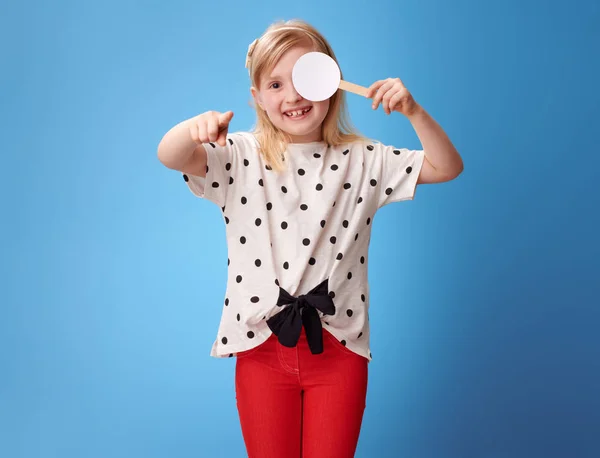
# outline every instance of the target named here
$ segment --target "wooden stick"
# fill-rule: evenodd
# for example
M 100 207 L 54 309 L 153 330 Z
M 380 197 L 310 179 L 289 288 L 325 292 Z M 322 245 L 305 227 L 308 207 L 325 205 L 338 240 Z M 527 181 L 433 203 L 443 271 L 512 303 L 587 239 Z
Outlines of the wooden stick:
M 356 94 L 367 98 L 368 88 L 361 86 L 342 80 L 340 80 L 339 88 Z

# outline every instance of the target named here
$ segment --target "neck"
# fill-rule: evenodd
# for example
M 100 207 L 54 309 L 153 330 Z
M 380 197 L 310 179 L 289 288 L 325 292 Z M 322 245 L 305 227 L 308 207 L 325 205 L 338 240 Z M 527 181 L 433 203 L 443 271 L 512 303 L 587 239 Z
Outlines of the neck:
M 290 143 L 298 144 L 301 143 L 307 143 L 322 142 L 323 138 L 320 127 L 313 132 L 303 135 L 293 135 L 289 134 L 290 139 Z

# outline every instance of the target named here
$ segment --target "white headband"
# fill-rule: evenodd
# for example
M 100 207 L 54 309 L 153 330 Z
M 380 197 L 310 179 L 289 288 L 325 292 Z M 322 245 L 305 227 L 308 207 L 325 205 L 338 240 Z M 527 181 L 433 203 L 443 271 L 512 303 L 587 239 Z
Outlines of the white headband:
M 249 70 L 251 58 L 254 51 L 254 49 L 258 41 L 258 39 L 256 39 L 249 45 L 246 58 L 245 66 L 248 70 L 249 74 L 250 74 L 250 68 Z

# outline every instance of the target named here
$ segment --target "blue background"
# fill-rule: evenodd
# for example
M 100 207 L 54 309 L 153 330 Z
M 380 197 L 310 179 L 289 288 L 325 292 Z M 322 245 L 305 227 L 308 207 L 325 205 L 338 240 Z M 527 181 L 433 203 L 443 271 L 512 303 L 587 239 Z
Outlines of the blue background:
M 226 284 L 227 250 L 220 208 L 191 194 L 178 173 L 164 168 L 155 157 L 159 140 L 174 124 L 207 110 L 234 111 L 231 130 L 248 130 L 254 121 L 244 60 L 248 44 L 276 19 L 303 18 L 319 28 L 332 44 L 346 80 L 366 86 L 381 78 L 400 77 L 417 100 L 444 128 L 464 158 L 465 172 L 451 183 L 419 186 L 415 201 L 388 205 L 375 217 L 370 254 L 372 348 L 374 357 L 358 457 L 465 458 L 590 458 L 600 456 L 600 268 L 598 171 L 600 7 L 598 2 L 434 0 L 388 1 L 239 2 L 163 1 L 37 2 L 2 4 L 0 15 L 2 160 L 0 167 L 1 238 L 0 273 L 0 456 L 8 458 L 243 457 L 245 453 L 236 411 L 233 381 L 234 359 L 216 360 L 208 355 L 217 331 Z M 388 144 L 411 148 L 420 146 L 411 124 L 398 112 L 389 117 L 370 108 L 370 101 L 348 94 L 351 118 L 364 134 Z

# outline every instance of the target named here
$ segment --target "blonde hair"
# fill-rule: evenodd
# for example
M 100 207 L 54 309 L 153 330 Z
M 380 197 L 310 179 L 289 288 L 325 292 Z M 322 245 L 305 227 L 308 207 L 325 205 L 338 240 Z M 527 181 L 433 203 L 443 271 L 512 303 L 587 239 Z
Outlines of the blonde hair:
M 278 21 L 270 25 L 262 35 L 249 46 L 246 63 L 252 85 L 256 88 L 260 87 L 260 81 L 265 72 L 271 72 L 284 53 L 295 46 L 309 44 L 317 51 L 328 55 L 337 62 L 337 59 L 328 41 L 311 25 L 301 20 L 296 19 L 285 21 Z M 345 99 L 345 94 L 342 90 L 338 90 L 331 98 L 328 112 L 322 124 L 322 138 L 327 145 L 334 146 L 342 145 L 347 143 L 368 141 L 351 123 Z M 259 149 L 265 160 L 274 171 L 279 172 L 285 170 L 284 157 L 287 145 L 291 141 L 290 135 L 274 126 L 265 112 L 252 101 L 257 114 L 256 124 L 252 130 L 259 144 Z

